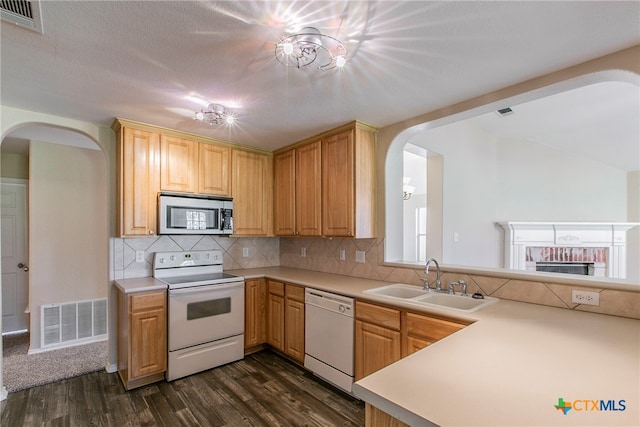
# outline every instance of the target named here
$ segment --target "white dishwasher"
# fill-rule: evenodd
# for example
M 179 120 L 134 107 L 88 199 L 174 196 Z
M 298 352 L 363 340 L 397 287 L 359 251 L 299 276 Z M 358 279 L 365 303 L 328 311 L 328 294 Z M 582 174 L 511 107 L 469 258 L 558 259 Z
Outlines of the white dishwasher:
M 304 366 L 309 369 L 316 375 L 351 394 L 354 375 L 354 299 L 313 289 L 305 288 L 305 351 Z

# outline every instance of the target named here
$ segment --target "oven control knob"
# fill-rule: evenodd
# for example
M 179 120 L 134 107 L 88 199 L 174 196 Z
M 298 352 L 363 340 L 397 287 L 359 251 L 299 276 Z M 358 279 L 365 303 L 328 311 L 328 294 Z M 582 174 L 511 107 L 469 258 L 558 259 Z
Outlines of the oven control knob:
M 171 261 L 175 260 L 175 256 L 171 255 L 170 258 Z
M 160 258 L 159 261 L 162 265 L 163 264 L 165 260 L 164 258 Z
M 217 261 L 219 257 L 217 256 L 219 255 L 214 255 L 214 260 Z
M 210 254 L 208 253 L 206 253 L 206 257 L 207 259 L 210 258 Z

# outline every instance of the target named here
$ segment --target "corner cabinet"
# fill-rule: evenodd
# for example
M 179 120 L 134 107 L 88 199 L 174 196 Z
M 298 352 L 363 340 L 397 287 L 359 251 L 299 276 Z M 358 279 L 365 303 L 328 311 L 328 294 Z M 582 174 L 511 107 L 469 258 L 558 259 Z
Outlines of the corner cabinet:
M 166 290 L 128 294 L 118 290 L 118 350 L 118 373 L 126 389 L 128 390 L 162 380 L 167 366 L 167 361 Z
M 114 127 L 116 135 L 118 167 L 117 182 L 118 203 L 117 218 L 117 231 L 120 237 L 145 236 L 155 236 L 157 232 L 157 194 L 160 190 L 160 133 L 127 127 L 115 122 Z
M 256 152 L 232 149 L 232 194 L 234 206 L 234 236 L 267 236 L 272 235 L 273 178 L 272 173 L 272 156 Z

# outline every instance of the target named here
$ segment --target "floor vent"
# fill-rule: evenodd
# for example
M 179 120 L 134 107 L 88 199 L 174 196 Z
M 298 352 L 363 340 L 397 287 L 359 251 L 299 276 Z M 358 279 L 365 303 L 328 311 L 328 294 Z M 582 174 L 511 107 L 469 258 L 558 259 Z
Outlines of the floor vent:
M 12 1 L 8 0 L 0 0 L 0 13 L 2 20 L 6 21 L 37 32 L 42 33 L 42 23 L 40 11 L 40 1 L 32 1 L 16 0 Z
M 41 348 L 74 344 L 76 342 L 86 342 L 105 338 L 107 334 L 107 299 L 97 299 L 95 300 L 81 301 L 68 303 L 43 305 L 41 309 Z

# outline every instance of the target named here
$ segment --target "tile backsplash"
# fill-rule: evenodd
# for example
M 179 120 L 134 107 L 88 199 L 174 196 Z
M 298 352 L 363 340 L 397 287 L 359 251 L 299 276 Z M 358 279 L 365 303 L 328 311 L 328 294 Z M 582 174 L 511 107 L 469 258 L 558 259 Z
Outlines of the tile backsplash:
M 207 236 L 162 236 L 153 238 L 111 238 L 111 270 L 112 280 L 152 276 L 153 253 L 160 251 L 201 250 L 220 249 L 223 253 L 225 270 L 277 266 L 297 268 L 391 282 L 412 284 L 420 286 L 425 275 L 422 268 L 402 267 L 383 265 L 384 239 L 318 238 L 242 238 Z M 442 281 L 444 288 L 452 281 L 466 280 L 469 293 L 478 292 L 499 298 L 576 310 L 640 319 L 640 293 L 607 289 L 582 288 L 578 286 L 542 281 L 522 280 L 484 275 L 447 272 L 443 270 Z M 600 306 L 592 306 L 571 303 L 571 289 L 582 289 L 600 292 Z M 136 262 L 136 251 L 145 251 L 145 262 Z M 432 283 L 435 278 L 435 272 L 431 271 L 428 276 Z M 246 247 L 249 256 L 242 256 Z
M 244 268 L 279 266 L 279 238 L 240 238 L 194 235 L 175 235 L 173 236 L 161 236 L 150 238 L 111 238 L 111 265 L 110 269 L 112 280 L 128 278 L 148 277 L 153 275 L 153 259 L 155 252 L 167 251 L 211 250 L 218 249 L 223 252 L 223 267 L 226 270 Z M 136 262 L 136 251 L 144 251 L 144 262 Z M 243 255 L 246 248 L 247 256 Z

